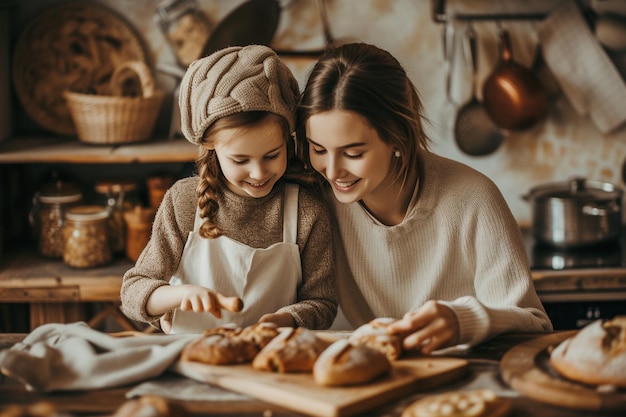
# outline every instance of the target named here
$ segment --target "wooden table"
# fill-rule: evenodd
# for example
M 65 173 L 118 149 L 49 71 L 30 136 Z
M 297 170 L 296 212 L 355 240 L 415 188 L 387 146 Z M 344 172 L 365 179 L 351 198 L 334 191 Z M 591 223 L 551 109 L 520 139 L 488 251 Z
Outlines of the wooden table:
M 469 351 L 457 351 L 450 355 L 469 359 L 470 367 L 469 375 L 463 379 L 432 391 L 420 392 L 359 415 L 364 416 L 380 416 L 399 417 L 406 406 L 425 395 L 449 391 L 460 391 L 479 388 L 491 388 L 498 394 L 511 400 L 512 410 L 509 416 L 574 417 L 614 417 L 614 415 L 595 412 L 586 412 L 557 407 L 530 399 L 511 389 L 501 379 L 499 366 L 501 357 L 512 347 L 520 343 L 532 340 L 539 335 L 533 334 L 502 335 L 485 344 Z M 77 416 L 111 415 L 118 406 L 126 401 L 125 394 L 136 386 L 80 392 L 45 394 L 28 393 L 19 385 L 12 380 L 0 380 L 0 410 L 3 404 L 29 404 L 42 400 L 51 402 L 59 409 Z M 294 413 L 255 399 L 243 399 L 235 401 L 178 401 L 195 416 L 222 416 L 226 415 L 249 416 L 271 415 L 276 416 L 299 416 Z M 5 348 L 22 339 L 26 335 L 14 334 L 0 334 L 0 349 Z M 164 381 L 186 383 L 191 382 L 181 376 L 166 373 L 153 382 Z
M 92 327 L 97 328 L 102 325 L 107 317 L 112 317 L 122 330 L 137 330 L 136 324 L 127 319 L 119 310 L 120 298 L 120 290 L 123 274 L 132 266 L 131 262 L 121 257 L 116 257 L 112 263 L 104 267 L 80 270 L 69 267 L 60 260 L 51 260 L 35 254 L 33 250 L 21 250 L 5 254 L 0 271 L 0 303 L 30 303 L 30 331 L 42 324 L 55 322 L 64 323 L 79 321 L 87 321 Z M 88 309 L 89 304 L 99 304 L 99 311 L 94 313 Z

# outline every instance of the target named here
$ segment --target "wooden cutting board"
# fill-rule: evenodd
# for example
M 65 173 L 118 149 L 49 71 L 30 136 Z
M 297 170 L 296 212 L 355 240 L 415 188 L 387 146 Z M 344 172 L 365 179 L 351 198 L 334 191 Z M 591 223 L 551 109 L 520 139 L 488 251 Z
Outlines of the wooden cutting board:
M 573 336 L 577 331 L 566 331 L 539 337 L 523 343 L 509 350 L 503 357 L 501 363 L 501 373 L 504 381 L 517 391 L 535 400 L 566 408 L 595 411 L 626 411 L 626 390 L 620 390 L 613 392 L 598 392 L 594 386 L 586 385 L 569 380 L 561 376 L 550 366 L 548 348 L 556 346 L 569 337 Z
M 467 373 L 468 361 L 463 359 L 440 357 L 421 357 L 399 359 L 395 362 L 391 373 L 382 379 L 365 385 L 349 387 L 324 387 L 316 384 L 310 373 L 290 374 L 281 374 L 255 370 L 249 364 L 225 366 L 207 365 L 195 362 L 180 361 L 173 366 L 173 370 L 187 377 L 234 391 L 301 413 L 318 417 L 343 417 L 353 415 L 416 392 L 428 390 L 462 378 Z

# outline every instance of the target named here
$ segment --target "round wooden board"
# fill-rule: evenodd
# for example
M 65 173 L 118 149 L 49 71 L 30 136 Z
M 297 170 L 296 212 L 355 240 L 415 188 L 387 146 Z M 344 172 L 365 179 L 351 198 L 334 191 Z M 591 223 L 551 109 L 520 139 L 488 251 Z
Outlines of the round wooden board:
M 562 407 L 581 410 L 598 411 L 626 411 L 626 390 L 620 390 L 613 392 L 599 392 L 596 387 L 575 382 L 562 377 L 549 365 L 549 347 L 555 347 L 566 339 L 574 335 L 578 331 L 567 331 L 554 333 L 525 342 L 512 348 L 503 356 L 500 367 L 503 380 L 514 389 L 532 399 Z
M 63 90 L 96 94 L 107 94 L 110 77 L 116 66 L 124 62 L 136 60 L 147 62 L 146 49 L 139 35 L 122 16 L 108 7 L 94 2 L 82 1 L 68 1 L 46 9 L 30 23 L 21 33 L 15 48 L 13 64 L 13 76 L 16 93 L 29 116 L 44 129 L 63 135 L 74 135 L 76 131 L 63 94 Z

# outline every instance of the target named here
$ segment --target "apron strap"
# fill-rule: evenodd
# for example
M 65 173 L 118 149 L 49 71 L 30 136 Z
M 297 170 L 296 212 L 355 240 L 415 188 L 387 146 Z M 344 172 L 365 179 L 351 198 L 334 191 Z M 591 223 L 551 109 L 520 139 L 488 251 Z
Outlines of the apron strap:
M 298 204 L 299 186 L 291 183 L 285 183 L 285 192 L 283 220 L 283 242 L 296 244 L 297 240 L 298 210 Z

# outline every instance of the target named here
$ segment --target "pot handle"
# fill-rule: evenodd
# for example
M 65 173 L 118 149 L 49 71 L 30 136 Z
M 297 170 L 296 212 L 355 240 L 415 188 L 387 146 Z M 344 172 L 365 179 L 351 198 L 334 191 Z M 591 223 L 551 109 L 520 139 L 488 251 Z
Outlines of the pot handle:
M 606 207 L 601 207 L 590 205 L 586 205 L 582 207 L 582 213 L 586 215 L 593 216 L 606 216 L 617 213 L 620 213 L 620 208 L 616 203 L 612 203 Z

